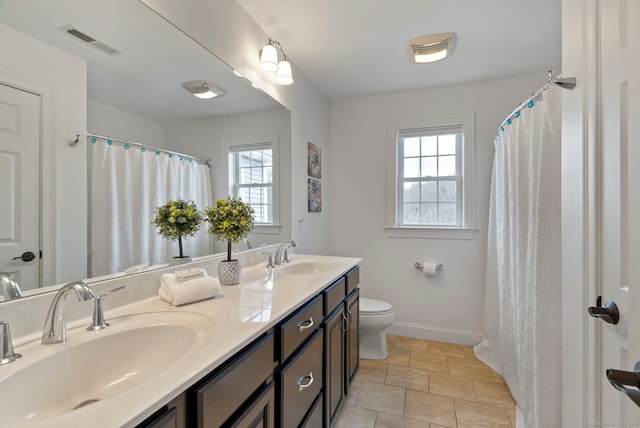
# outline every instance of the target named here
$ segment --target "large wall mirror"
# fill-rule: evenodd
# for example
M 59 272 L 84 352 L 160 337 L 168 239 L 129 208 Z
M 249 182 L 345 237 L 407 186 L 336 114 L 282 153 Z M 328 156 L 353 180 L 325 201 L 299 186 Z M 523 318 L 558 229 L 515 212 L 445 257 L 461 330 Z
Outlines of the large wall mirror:
M 228 148 L 255 142 L 265 136 L 277 142 L 278 169 L 274 173 L 274 192 L 279 195 L 277 225 L 259 228 L 248 238 L 253 246 L 275 243 L 290 237 L 290 114 L 284 107 L 261 91 L 252 87 L 249 81 L 237 75 L 223 62 L 139 1 L 123 0 L 1 0 L 0 5 L 0 23 L 50 46 L 86 60 L 87 94 L 87 112 L 86 129 L 79 130 L 81 140 L 73 150 L 84 152 L 81 159 L 85 159 L 89 141 L 85 138 L 86 132 L 153 146 L 212 160 L 212 178 L 213 200 L 228 196 Z M 51 290 L 53 285 L 79 279 L 76 272 L 90 272 L 90 267 L 82 266 L 70 277 L 65 276 L 66 269 L 53 269 L 51 275 L 39 275 L 39 281 L 23 280 L 22 287 L 28 295 Z M 226 95 L 210 100 L 201 100 L 191 95 L 182 86 L 183 82 L 204 78 L 224 88 Z M 34 230 L 40 230 L 40 235 L 64 240 L 65 236 L 54 231 L 63 229 L 57 223 L 41 222 L 30 226 Z M 72 188 L 56 188 L 52 205 L 68 200 L 66 196 L 79 190 Z M 25 262 L 18 260 L 0 267 L 0 271 L 9 271 Z M 210 253 L 222 252 L 224 247 L 212 241 Z M 86 221 L 82 218 L 71 220 L 80 223 L 85 222 L 86 229 L 91 230 L 91 214 Z M 57 265 L 75 266 L 73 259 Z M 76 256 L 80 264 L 86 264 L 87 258 Z M 71 254 L 55 254 L 59 258 L 75 256 Z M 96 41 L 87 43 L 84 36 L 89 36 Z M 247 245 L 239 245 L 237 250 L 247 249 Z M 22 46 L 10 46 L 17 52 Z M 101 272 L 101 274 L 119 274 L 119 272 Z M 45 69 L 48 65 L 44 62 L 39 65 Z M 119 52 L 104 52 L 112 48 Z M 45 182 L 43 191 L 50 189 Z M 56 222 L 70 220 L 57 218 Z

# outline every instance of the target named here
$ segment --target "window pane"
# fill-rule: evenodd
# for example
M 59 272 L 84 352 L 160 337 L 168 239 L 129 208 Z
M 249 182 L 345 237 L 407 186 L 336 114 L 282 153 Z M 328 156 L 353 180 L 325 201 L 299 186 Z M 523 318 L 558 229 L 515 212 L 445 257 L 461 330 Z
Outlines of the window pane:
M 420 224 L 420 204 L 414 203 L 404 203 L 403 206 L 403 224 Z
M 438 203 L 422 203 L 421 206 L 421 224 L 437 224 L 438 216 Z
M 439 212 L 438 221 L 440 224 L 444 224 L 455 225 L 456 223 L 456 203 L 439 203 Z
M 411 182 L 409 183 L 404 183 L 403 202 L 420 202 L 420 183 L 416 182 Z
M 456 156 L 454 155 L 452 156 L 439 156 L 438 159 L 439 161 L 438 176 L 456 176 Z
M 413 137 L 409 138 L 404 138 L 404 157 L 411 157 L 420 156 L 420 137 Z
M 422 137 L 421 154 L 423 156 L 434 156 L 438 154 L 438 136 L 426 136 Z
M 421 183 L 421 202 L 438 202 L 437 191 L 437 181 L 426 181 Z
M 438 157 L 425 157 L 421 158 L 421 177 L 437 176 L 437 165 Z
M 419 158 L 409 158 L 404 160 L 404 177 L 419 177 L 420 167 Z
M 439 181 L 438 186 L 438 202 L 456 202 L 456 181 Z
M 439 149 L 438 154 L 441 155 L 452 154 L 456 154 L 456 137 L 455 133 L 450 135 L 443 135 L 439 136 Z

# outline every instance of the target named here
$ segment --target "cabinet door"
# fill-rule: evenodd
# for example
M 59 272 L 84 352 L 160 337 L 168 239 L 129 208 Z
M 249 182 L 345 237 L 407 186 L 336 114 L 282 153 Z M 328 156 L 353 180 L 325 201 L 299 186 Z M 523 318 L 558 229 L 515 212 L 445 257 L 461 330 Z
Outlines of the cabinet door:
M 329 426 L 332 424 L 335 417 L 344 397 L 345 357 L 344 347 L 345 343 L 346 320 L 344 304 L 340 304 L 327 320 L 325 326 L 325 416 Z
M 255 399 L 253 404 L 230 426 L 234 428 L 271 428 L 275 427 L 274 412 L 275 412 L 274 395 L 274 385 L 272 381 L 256 399 Z
M 350 386 L 356 374 L 359 367 L 359 288 L 346 300 L 346 308 L 348 324 L 348 328 L 346 334 L 346 374 L 344 386 L 345 388 L 345 394 L 348 394 Z

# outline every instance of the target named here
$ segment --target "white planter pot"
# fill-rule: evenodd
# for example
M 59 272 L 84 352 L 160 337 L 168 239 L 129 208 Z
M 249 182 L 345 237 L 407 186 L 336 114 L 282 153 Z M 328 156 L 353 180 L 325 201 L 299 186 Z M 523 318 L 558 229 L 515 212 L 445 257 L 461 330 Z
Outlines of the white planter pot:
M 239 260 L 233 260 L 229 261 L 221 261 L 218 266 L 218 279 L 221 285 L 236 285 L 240 283 L 241 272 L 241 268 Z

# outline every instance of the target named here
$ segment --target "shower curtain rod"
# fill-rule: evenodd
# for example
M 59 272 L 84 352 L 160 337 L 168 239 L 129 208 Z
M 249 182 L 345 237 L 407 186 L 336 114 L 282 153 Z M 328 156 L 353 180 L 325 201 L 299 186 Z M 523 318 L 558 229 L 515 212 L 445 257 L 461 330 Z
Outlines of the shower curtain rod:
M 132 145 L 138 147 L 142 149 L 151 149 L 156 151 L 178 156 L 192 160 L 194 160 L 198 163 L 211 167 L 212 161 L 211 159 L 204 159 L 181 153 L 169 150 L 146 144 L 139 143 L 127 140 L 109 137 L 89 132 L 87 134 L 87 138 L 92 138 L 90 137 L 121 143 L 127 145 Z
M 504 125 L 513 117 L 517 117 L 519 113 L 525 106 L 532 107 L 531 103 L 539 97 L 540 97 L 543 92 L 549 89 L 552 85 L 556 85 L 562 88 L 573 90 L 575 87 L 577 82 L 575 77 L 568 77 L 554 76 L 552 70 L 548 70 L 548 82 L 539 89 L 533 93 L 523 102 L 516 107 L 505 119 L 498 128 L 498 132 L 503 129 Z

